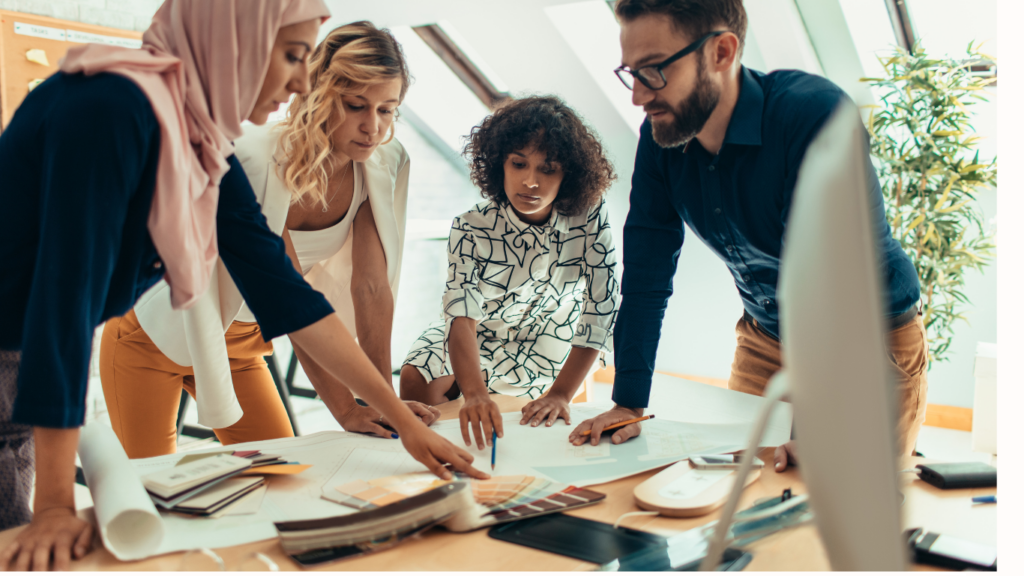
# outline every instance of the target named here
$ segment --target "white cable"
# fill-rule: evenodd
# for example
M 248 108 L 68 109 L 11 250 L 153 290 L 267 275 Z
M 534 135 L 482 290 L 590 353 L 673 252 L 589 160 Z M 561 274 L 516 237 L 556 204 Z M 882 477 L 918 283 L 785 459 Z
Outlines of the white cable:
M 726 545 L 727 534 L 737 509 L 742 492 L 745 486 L 745 481 L 751 470 L 754 458 L 774 407 L 788 393 L 788 385 L 784 370 L 777 373 L 772 379 L 764 394 L 765 402 L 753 427 L 747 448 L 744 452 L 729 499 L 718 522 L 713 536 L 708 543 L 708 552 L 701 564 L 699 570 L 710 571 L 716 570 L 721 561 Z
M 628 512 L 623 514 L 617 519 L 613 525 L 613 528 L 618 528 L 622 520 L 626 518 L 626 517 L 644 515 L 650 515 L 657 516 L 660 512 L 652 511 L 634 511 L 632 512 Z

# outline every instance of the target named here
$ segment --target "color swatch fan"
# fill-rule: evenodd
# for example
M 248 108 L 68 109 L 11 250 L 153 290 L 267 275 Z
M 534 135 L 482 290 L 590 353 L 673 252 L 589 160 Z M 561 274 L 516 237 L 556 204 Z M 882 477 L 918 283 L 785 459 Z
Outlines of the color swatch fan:
M 443 525 L 454 531 L 466 531 L 498 523 L 567 510 L 593 504 L 605 498 L 604 494 L 532 476 L 522 475 L 498 476 L 485 480 L 476 480 L 458 473 L 453 481 L 440 480 L 428 472 L 397 475 L 365 481 L 357 480 L 333 488 L 324 487 L 322 498 L 361 510 L 370 510 L 421 494 L 442 485 L 454 482 L 465 482 L 471 487 L 474 500 L 486 509 L 486 513 L 463 524 L 456 525 L 449 523 Z

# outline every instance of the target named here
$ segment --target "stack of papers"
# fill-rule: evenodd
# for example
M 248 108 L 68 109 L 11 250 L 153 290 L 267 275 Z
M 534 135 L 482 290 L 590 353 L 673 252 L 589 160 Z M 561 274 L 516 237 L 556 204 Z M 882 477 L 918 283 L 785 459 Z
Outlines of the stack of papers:
M 251 463 L 252 467 L 243 471 L 242 475 L 264 474 L 285 475 L 297 474 L 313 466 L 291 462 L 279 455 L 273 454 L 265 454 L 258 450 L 246 450 L 244 451 L 226 451 L 189 454 L 177 461 L 176 466 L 181 466 L 202 459 L 220 455 L 228 455 L 248 459 Z
M 311 467 L 288 461 L 277 454 L 265 454 L 258 450 L 228 451 L 185 455 L 174 467 L 144 476 L 143 484 L 154 502 L 164 508 L 178 513 L 215 518 L 228 514 L 248 514 L 257 512 L 265 490 L 264 474 L 281 475 L 297 474 Z
M 218 454 L 207 457 L 193 460 L 181 465 L 149 474 L 142 478 L 143 485 L 154 502 L 165 509 L 170 509 L 212 487 L 252 467 L 252 463 L 249 459 L 223 454 Z
M 263 476 L 245 477 L 227 479 L 176 505 L 171 509 L 177 512 L 201 516 L 210 516 L 220 512 L 249 494 L 262 487 L 265 483 Z

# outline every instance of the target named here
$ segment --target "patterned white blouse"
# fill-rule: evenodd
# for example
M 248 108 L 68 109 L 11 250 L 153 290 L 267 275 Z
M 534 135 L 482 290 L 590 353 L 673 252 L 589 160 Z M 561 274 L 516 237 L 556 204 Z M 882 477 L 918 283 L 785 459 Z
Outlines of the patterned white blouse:
M 583 215 L 570 218 L 555 211 L 544 226 L 531 225 L 521 221 L 510 207 L 487 200 L 454 219 L 448 243 L 449 259 L 447 289 L 443 297 L 443 320 L 431 324 L 412 347 L 404 363 L 417 367 L 428 382 L 453 373 L 448 353 L 448 339 L 452 321 L 459 316 L 476 319 L 481 366 L 490 392 L 537 398 L 555 380 L 573 345 L 610 352 L 619 291 L 615 276 L 616 254 L 605 202 Z

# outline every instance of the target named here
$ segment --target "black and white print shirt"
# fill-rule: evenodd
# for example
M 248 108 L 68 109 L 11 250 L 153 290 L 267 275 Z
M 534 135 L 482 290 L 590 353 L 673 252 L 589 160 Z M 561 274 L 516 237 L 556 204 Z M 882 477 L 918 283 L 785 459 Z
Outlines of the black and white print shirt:
M 476 320 L 481 363 L 491 392 L 537 397 L 555 380 L 573 345 L 610 352 L 619 291 L 615 275 L 616 253 L 605 202 L 581 216 L 568 217 L 555 211 L 547 223 L 540 226 L 523 223 L 509 206 L 486 200 L 454 219 L 448 242 L 448 266 L 447 289 L 443 297 L 444 325 L 432 325 L 414 345 L 406 362 L 422 370 L 428 381 L 452 373 L 448 352 L 448 336 L 453 319 L 466 316 Z

